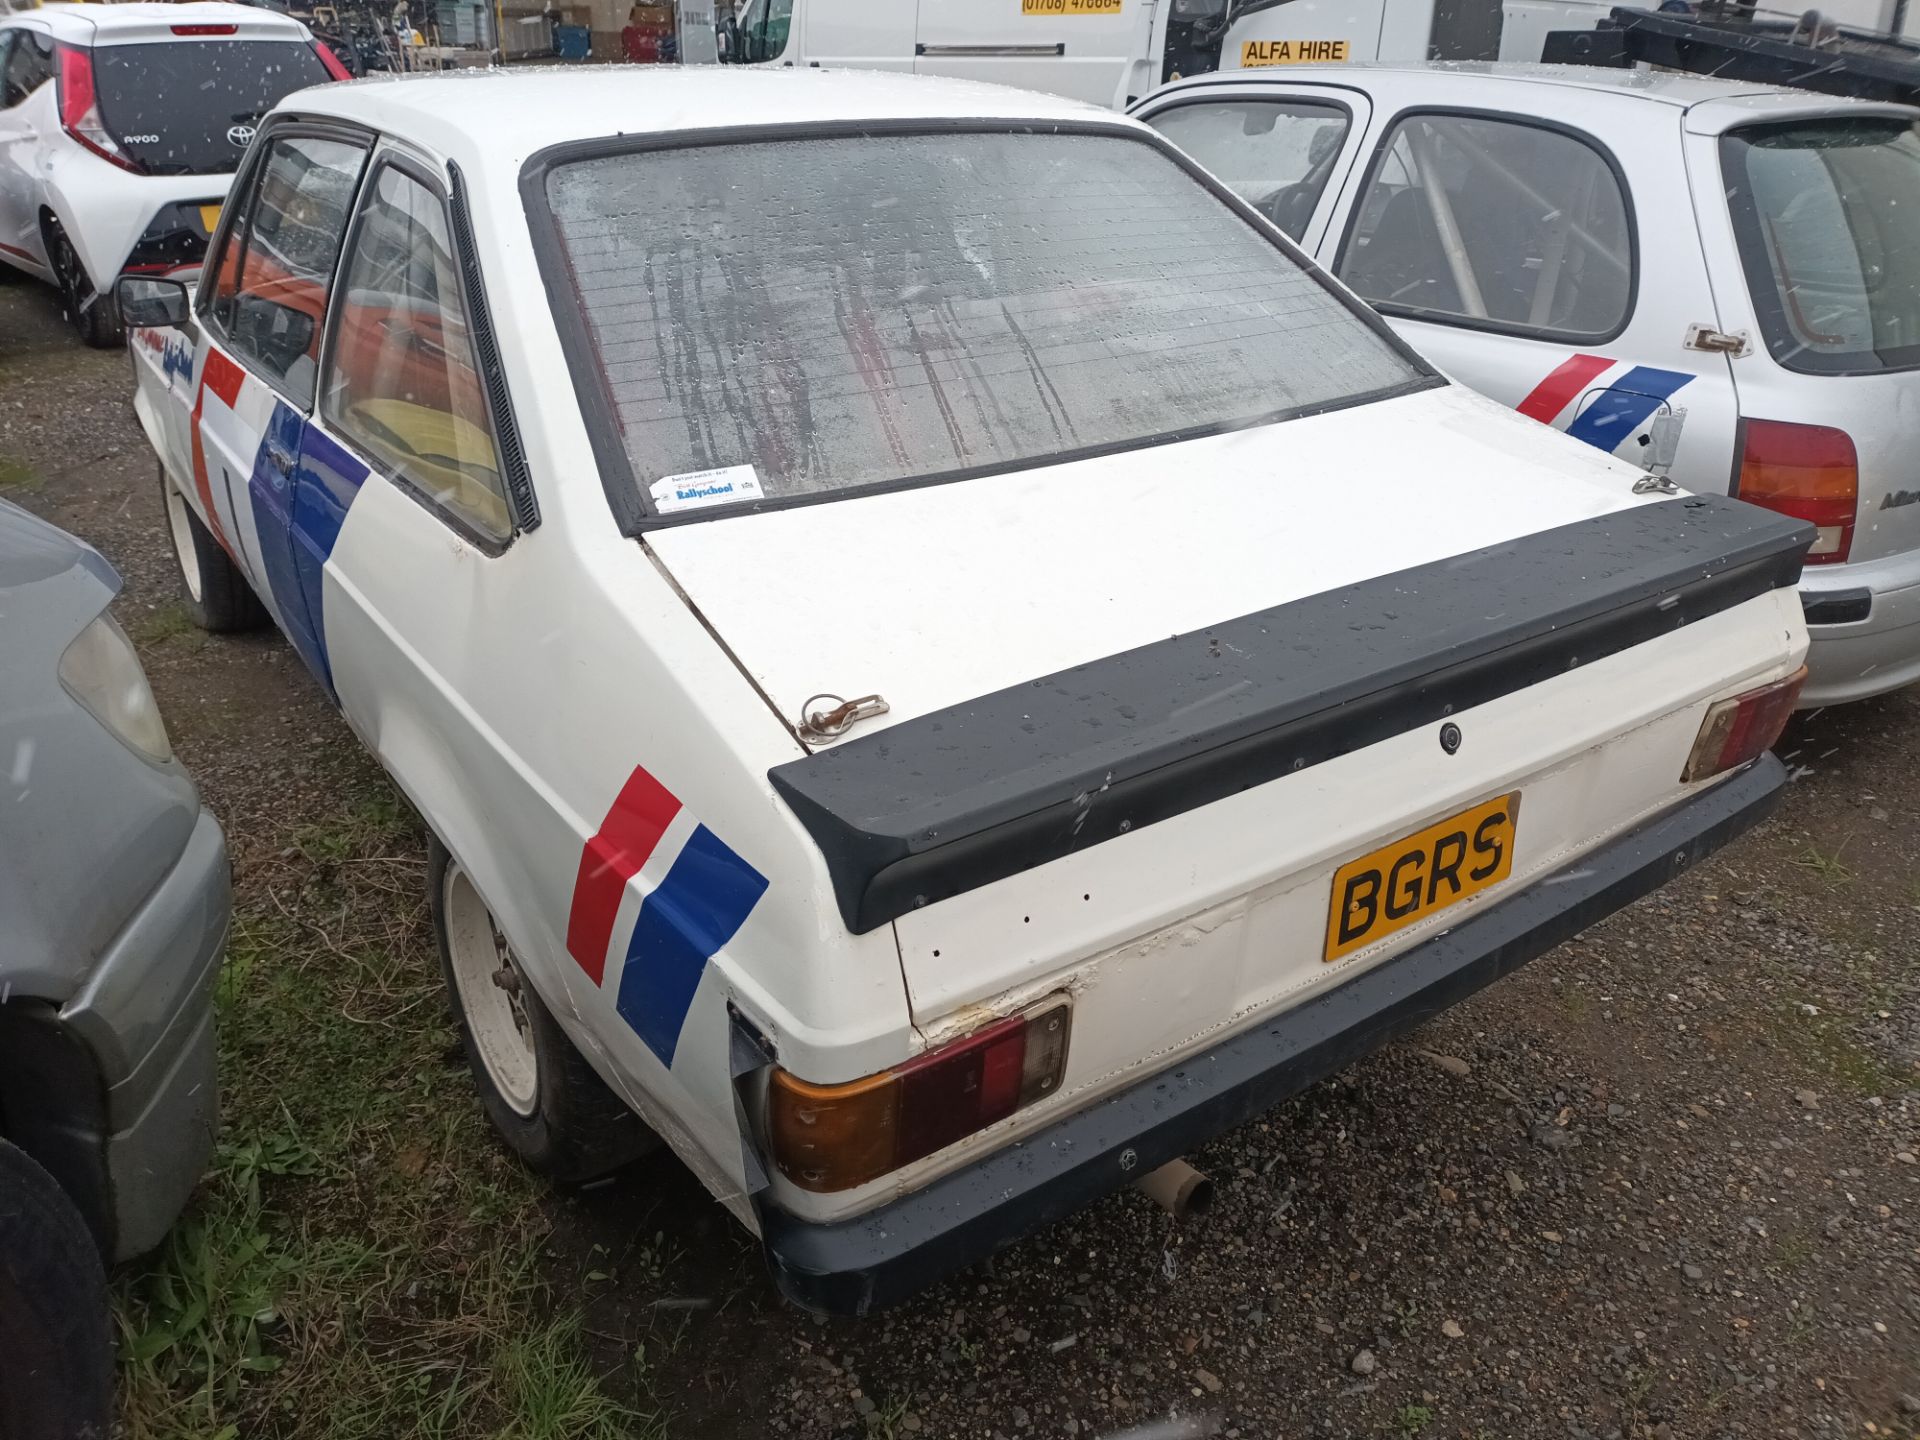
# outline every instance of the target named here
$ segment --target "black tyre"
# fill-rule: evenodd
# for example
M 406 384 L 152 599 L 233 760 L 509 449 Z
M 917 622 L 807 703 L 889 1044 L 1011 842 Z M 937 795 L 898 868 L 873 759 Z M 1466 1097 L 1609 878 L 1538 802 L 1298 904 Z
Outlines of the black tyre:
M 0 1352 L 6 1369 L 0 1379 L 0 1440 L 106 1440 L 111 1423 L 114 1360 L 106 1284 L 99 1253 L 82 1217 L 49 1174 L 18 1148 L 0 1140 Z
M 85 343 L 96 348 L 116 348 L 124 342 L 124 330 L 116 300 L 110 289 L 103 294 L 96 290 L 70 241 L 56 221 L 51 223 L 50 255 L 62 296 L 63 309 L 70 324 Z
M 486 1111 L 505 1144 L 529 1167 L 559 1182 L 579 1182 L 610 1172 L 658 1146 L 659 1140 L 602 1080 L 572 1044 L 520 970 L 517 960 L 464 869 L 436 839 L 430 845 L 429 885 L 433 923 L 452 1014 Z
M 182 598 L 190 619 L 201 629 L 219 634 L 257 629 L 270 618 L 241 571 L 193 511 L 162 467 L 159 474 L 164 521 L 175 551 L 182 584 Z

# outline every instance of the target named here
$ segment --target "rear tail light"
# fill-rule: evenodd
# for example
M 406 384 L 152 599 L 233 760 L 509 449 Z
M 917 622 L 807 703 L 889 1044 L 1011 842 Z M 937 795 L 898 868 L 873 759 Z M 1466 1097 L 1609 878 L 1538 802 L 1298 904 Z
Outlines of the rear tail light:
M 1002 1020 L 887 1071 L 842 1085 L 813 1085 L 776 1068 L 770 1082 L 768 1124 L 773 1159 L 780 1172 L 796 1186 L 815 1193 L 852 1189 L 937 1151 L 1059 1090 L 1071 1028 L 1071 1006 L 1058 995 L 1022 1014 Z
M 187 37 L 230 36 L 237 33 L 237 24 L 199 23 L 177 24 L 170 27 L 172 35 Z
M 313 50 L 327 71 L 332 80 L 341 81 L 350 80 L 352 76 L 338 56 L 329 45 L 316 39 L 312 44 Z
M 1805 561 L 1810 564 L 1840 563 L 1848 557 L 1856 519 L 1858 487 L 1857 453 L 1850 437 L 1843 431 L 1829 427 L 1753 419 L 1745 424 L 1738 495 L 1743 500 L 1814 523 L 1819 531 Z
M 80 144 L 97 155 L 129 171 L 144 173 L 144 166 L 127 156 L 106 129 L 100 113 L 90 52 L 84 47 L 61 44 L 59 48 L 59 64 L 57 93 L 61 127 Z
M 1717 702 L 1708 710 L 1681 778 L 1683 783 L 1705 780 L 1748 763 L 1769 749 L 1778 739 L 1795 706 L 1809 672 L 1804 665 L 1792 675 L 1733 698 Z

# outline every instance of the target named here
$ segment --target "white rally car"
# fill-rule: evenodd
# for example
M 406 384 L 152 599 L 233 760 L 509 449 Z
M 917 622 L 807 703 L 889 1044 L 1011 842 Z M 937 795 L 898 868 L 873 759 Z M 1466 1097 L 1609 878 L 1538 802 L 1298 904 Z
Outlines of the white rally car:
M 113 283 L 122 272 L 157 273 L 199 262 L 231 179 L 263 113 L 290 92 L 347 75 L 337 58 L 299 22 L 252 5 L 203 3 L 55 4 L 0 16 L 0 263 L 59 285 L 70 321 L 88 343 L 112 347 L 122 339 L 112 302 Z
M 294 95 L 263 126 L 199 284 L 124 280 L 139 391 L 192 606 L 216 628 L 270 613 L 436 834 L 431 890 L 451 990 L 484 1101 L 507 1142 L 533 1165 L 578 1178 L 637 1154 L 647 1123 L 764 1242 L 781 1287 L 810 1306 L 864 1311 L 1150 1170 L 1453 1002 L 1683 868 L 1757 818 L 1783 782 L 1767 747 L 1798 693 L 1806 637 L 1794 586 L 1812 527 L 1728 499 L 1663 497 L 1643 474 L 1448 383 L 1151 129 L 1107 112 L 1019 91 L 880 73 L 498 73 L 354 83 Z
M 1598 449 L 1656 470 L 1695 492 L 1730 493 L 1818 525 L 1801 588 L 1813 640 L 1803 707 L 1860 699 L 1920 681 L 1920 110 L 1689 76 L 1570 67 L 1464 65 L 1301 67 L 1210 76 L 1160 90 L 1133 110 L 1214 171 L 1363 297 L 1451 376 Z

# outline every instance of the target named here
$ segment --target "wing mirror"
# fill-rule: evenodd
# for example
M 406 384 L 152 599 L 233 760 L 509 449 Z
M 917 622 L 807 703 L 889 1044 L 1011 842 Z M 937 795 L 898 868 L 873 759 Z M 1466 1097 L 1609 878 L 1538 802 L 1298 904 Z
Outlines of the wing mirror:
M 124 323 L 132 327 L 175 328 L 184 327 L 188 322 L 190 313 L 188 290 L 183 282 L 142 276 L 127 276 L 120 279 L 116 287 L 116 297 Z

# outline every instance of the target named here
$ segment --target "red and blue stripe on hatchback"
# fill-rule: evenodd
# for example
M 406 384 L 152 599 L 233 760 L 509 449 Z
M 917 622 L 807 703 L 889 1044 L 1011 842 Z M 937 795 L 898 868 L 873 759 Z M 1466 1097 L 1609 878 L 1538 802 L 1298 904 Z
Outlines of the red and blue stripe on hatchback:
M 1696 375 L 1644 365 L 1631 365 L 1613 379 L 1603 382 L 1600 377 L 1622 363 L 1610 357 L 1578 353 L 1560 364 L 1515 406 L 1520 413 L 1550 425 L 1573 404 L 1594 391 L 1591 400 L 1580 406 L 1564 429 L 1569 436 L 1609 453 L 1640 433 L 1639 428 Z

